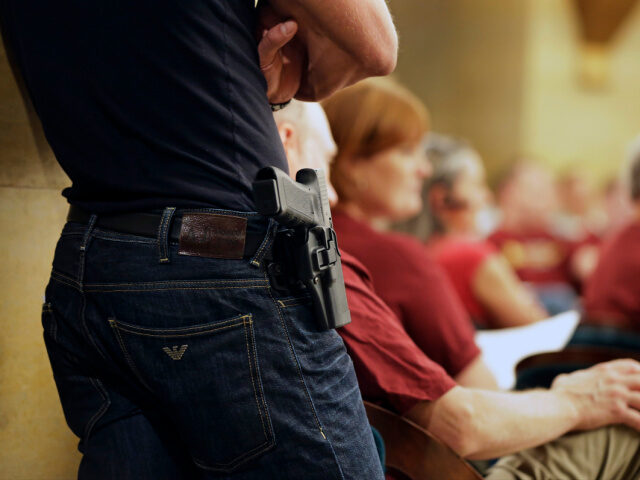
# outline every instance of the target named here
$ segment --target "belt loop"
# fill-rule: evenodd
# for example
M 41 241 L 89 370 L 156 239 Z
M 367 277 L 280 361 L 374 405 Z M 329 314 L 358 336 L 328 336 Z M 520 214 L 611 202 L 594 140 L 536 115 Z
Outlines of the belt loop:
M 264 256 L 269 250 L 274 239 L 277 231 L 278 223 L 274 220 L 270 218 L 269 221 L 269 225 L 265 237 L 257 251 L 250 261 L 250 264 L 254 266 L 259 267 Z
M 94 227 L 97 220 L 97 216 L 96 214 L 92 214 L 89 219 L 89 220 L 85 234 L 84 234 L 82 243 L 80 247 L 80 250 L 84 252 L 86 250 L 90 235 Z
M 85 264 L 86 252 L 90 238 L 92 232 L 97 220 L 97 214 L 91 214 L 86 229 L 82 242 L 79 249 L 80 250 L 77 280 L 80 284 L 82 286 L 84 282 L 84 276 Z
M 168 207 L 164 209 L 160 223 L 158 228 L 157 241 L 159 253 L 159 263 L 163 264 L 170 263 L 168 242 L 169 244 L 169 234 L 171 222 L 176 209 L 175 207 Z

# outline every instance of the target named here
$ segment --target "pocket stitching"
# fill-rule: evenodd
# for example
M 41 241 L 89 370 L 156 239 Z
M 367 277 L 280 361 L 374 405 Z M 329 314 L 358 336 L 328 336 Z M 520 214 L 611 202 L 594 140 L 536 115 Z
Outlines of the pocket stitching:
M 153 391 L 146 383 L 129 354 L 119 330 L 137 335 L 160 338 L 165 337 L 169 338 L 176 337 L 195 336 L 240 326 L 244 326 L 245 342 L 247 351 L 250 377 L 255 400 L 264 434 L 265 441 L 248 451 L 238 456 L 226 463 L 215 463 L 212 467 L 199 459 L 192 457 L 195 463 L 202 468 L 214 471 L 230 472 L 255 457 L 271 448 L 275 445 L 272 428 L 269 422 L 265 422 L 265 417 L 268 418 L 268 412 L 264 395 L 260 382 L 256 387 L 257 363 L 257 353 L 254 346 L 254 353 L 252 359 L 251 350 L 253 336 L 252 331 L 247 331 L 253 327 L 252 314 L 245 314 L 222 322 L 215 323 L 211 326 L 234 322 L 234 323 L 220 327 L 186 334 L 155 335 L 142 332 L 134 329 L 153 330 L 144 327 L 130 326 L 136 329 L 122 328 L 123 323 L 113 318 L 108 319 L 121 349 L 129 366 L 138 379 L 151 391 Z M 186 327 L 194 329 L 202 327 Z
M 198 335 L 236 326 L 244 322 L 244 319 L 252 316 L 249 314 L 245 314 L 220 322 L 214 322 L 197 326 L 161 329 L 138 326 L 133 325 L 122 322 L 114 318 L 107 319 L 118 328 L 129 333 L 146 336 L 157 337 L 192 336 Z M 225 326 L 211 329 L 208 327 L 212 327 L 224 324 Z M 144 331 L 151 332 L 158 332 L 157 334 L 148 333 L 144 333 Z M 159 332 L 171 332 L 171 334 L 163 334 Z M 232 322 L 236 322 L 230 325 L 226 325 Z M 188 332 L 184 334 L 180 334 L 180 332 Z M 194 330 L 190 334 L 189 330 Z
M 251 353 L 251 344 L 256 345 L 251 341 L 253 338 L 252 329 L 253 323 L 251 314 L 243 316 L 249 318 L 249 321 L 243 320 L 250 375 L 256 404 L 265 436 L 265 441 L 252 449 L 238 456 L 231 461 L 226 463 L 216 463 L 212 467 L 201 460 L 194 457 L 193 459 L 196 464 L 204 469 L 215 471 L 231 472 L 241 465 L 249 461 L 253 458 L 273 447 L 274 444 L 272 428 L 269 422 L 267 422 L 268 428 L 265 424 L 265 417 L 269 418 L 264 395 L 260 383 L 256 386 L 254 371 L 256 368 L 257 353 L 254 348 L 253 363 Z M 261 407 L 259 398 L 262 399 L 262 407 Z
M 135 364 L 131 358 L 124 344 L 124 342 L 120 334 L 120 332 L 114 319 L 108 319 L 110 325 L 116 337 L 116 339 L 124 356 L 127 363 L 131 369 L 134 374 L 138 379 L 149 391 L 153 391 L 149 386 L 142 376 L 139 372 Z

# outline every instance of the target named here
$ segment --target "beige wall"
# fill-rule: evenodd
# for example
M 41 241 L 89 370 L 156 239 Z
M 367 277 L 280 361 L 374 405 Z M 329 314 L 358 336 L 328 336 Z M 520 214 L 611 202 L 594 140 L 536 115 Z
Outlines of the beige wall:
M 538 157 L 558 172 L 576 164 L 582 166 L 596 183 L 604 182 L 617 171 L 628 142 L 640 131 L 640 7 L 636 7 L 611 45 L 610 82 L 605 89 L 594 91 L 583 88 L 576 77 L 580 43 L 571 0 L 455 0 L 391 0 L 390 4 L 400 33 L 400 54 L 396 76 L 423 99 L 432 112 L 434 130 L 464 137 L 474 143 L 489 166 L 490 174 L 495 177 L 520 153 Z
M 398 66 L 395 75 L 425 101 L 432 115 L 434 130 L 467 138 L 476 146 L 487 162 L 492 173 L 500 171 L 520 149 L 521 144 L 524 61 L 523 54 L 526 38 L 527 2 L 507 0 L 390 0 L 390 4 L 400 36 L 400 50 Z
M 71 479 L 76 477 L 79 455 L 76 450 L 77 440 L 65 424 L 44 346 L 40 317 L 43 294 L 48 277 L 55 243 L 66 214 L 66 203 L 60 195 L 60 187 L 67 184 L 68 180 L 56 165 L 37 128 L 34 135 L 28 114 L 6 59 L 4 50 L 0 44 L 0 226 L 0 263 L 2 270 L 0 281 L 0 442 L 0 480 L 38 480 Z
M 582 165 L 589 175 L 598 182 L 602 182 L 617 171 L 629 141 L 640 132 L 640 8 L 637 7 L 619 32 L 611 46 L 609 84 L 602 90 L 588 90 L 581 86 L 576 74 L 579 55 L 579 44 L 575 19 L 569 0 L 528 0 L 529 15 L 525 56 L 525 69 L 523 95 L 523 114 L 521 135 L 523 151 L 537 155 L 545 162 L 558 170 L 574 164 Z

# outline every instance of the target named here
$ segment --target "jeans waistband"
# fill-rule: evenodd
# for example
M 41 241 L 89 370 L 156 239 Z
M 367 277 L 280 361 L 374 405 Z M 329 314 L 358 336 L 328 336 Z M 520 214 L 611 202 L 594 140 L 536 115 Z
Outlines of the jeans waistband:
M 71 206 L 67 218 L 68 223 L 90 224 L 93 218 L 92 228 L 98 228 L 115 232 L 135 235 L 178 243 L 180 254 L 206 257 L 235 259 L 255 257 L 258 252 L 266 247 L 265 242 L 270 241 L 267 237 L 270 223 L 268 219 L 258 214 L 209 209 L 192 209 L 178 210 L 169 207 L 162 212 L 142 212 L 94 215 L 75 206 Z

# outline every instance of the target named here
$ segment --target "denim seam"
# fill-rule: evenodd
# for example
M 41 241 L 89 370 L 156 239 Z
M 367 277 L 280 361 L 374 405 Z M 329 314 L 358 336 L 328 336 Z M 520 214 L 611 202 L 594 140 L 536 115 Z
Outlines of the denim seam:
M 151 292 L 155 291 L 178 290 L 196 291 L 199 290 L 229 290 L 236 289 L 259 288 L 270 288 L 267 286 L 241 286 L 235 287 L 228 286 L 224 287 L 171 287 L 152 289 L 85 289 L 86 292 L 99 292 L 108 293 L 119 292 L 117 293 L 126 292 Z
M 242 314 L 223 321 L 217 322 L 211 322 L 206 324 L 188 327 L 180 327 L 163 329 L 138 326 L 129 324 L 125 322 L 119 321 L 115 318 L 112 318 L 118 326 L 123 326 L 133 332 L 138 330 L 150 332 L 172 332 L 179 333 L 191 331 L 196 331 L 212 327 L 216 327 L 232 323 L 233 322 L 238 322 L 252 315 L 250 314 Z
M 274 443 L 270 441 L 266 441 L 254 448 L 237 457 L 231 462 L 224 464 L 218 462 L 217 467 L 207 465 L 201 460 L 195 457 L 192 457 L 194 462 L 201 468 L 208 470 L 229 473 L 239 466 L 264 452 L 272 447 Z
M 244 320 L 228 325 L 221 327 L 213 328 L 201 331 L 196 332 L 182 333 L 184 334 L 175 333 L 163 335 L 164 334 L 155 334 L 145 333 L 125 328 L 117 324 L 117 321 L 113 319 L 109 319 L 110 322 L 112 322 L 112 327 L 115 323 L 115 328 L 122 331 L 133 334 L 141 336 L 156 338 L 169 338 L 186 337 L 190 337 L 208 334 L 216 331 L 225 330 L 231 328 L 237 327 L 244 324 Z
M 131 243 L 144 244 L 146 245 L 155 243 L 155 239 L 148 237 L 144 237 L 138 236 L 131 234 L 127 234 L 102 230 L 97 227 L 94 231 L 93 236 L 100 239 L 104 240 L 120 242 L 125 243 Z M 139 237 L 139 239 L 125 238 L 121 237 Z
M 310 395 L 305 382 L 296 354 L 287 329 L 285 321 L 279 306 L 272 293 L 272 289 L 269 289 L 269 294 L 275 306 L 285 334 L 289 347 L 297 372 L 299 379 L 304 390 L 316 424 L 322 436 L 326 439 Z
M 106 412 L 111 404 L 111 401 L 106 390 L 102 385 L 100 380 L 90 377 L 89 378 L 90 382 L 96 389 L 102 397 L 104 401 L 102 406 L 98 410 L 91 418 L 87 424 L 85 428 L 85 440 L 88 444 L 89 440 L 89 437 L 93 428 L 97 422 Z
M 73 288 L 79 292 L 83 292 L 82 291 L 81 287 L 76 283 L 78 282 L 71 283 L 65 280 L 52 276 L 51 279 L 52 280 L 70 287 Z
M 263 387 L 262 382 L 260 370 L 258 353 L 255 339 L 255 335 L 252 322 L 250 327 L 251 329 L 252 339 L 253 355 L 258 387 L 259 391 L 259 396 L 262 402 L 262 405 L 264 409 L 268 432 L 268 438 L 270 438 L 273 445 L 276 443 L 274 437 L 273 433 L 273 429 L 267 405 Z
M 325 434 L 312 400 L 310 392 L 307 386 L 296 354 L 287 329 L 285 321 L 280 308 L 272 293 L 272 289 L 269 289 L 269 293 L 276 308 L 288 341 L 290 350 L 297 369 L 301 384 L 304 390 L 317 426 L 322 436 L 327 442 L 332 453 L 341 479 L 344 480 L 344 475 L 332 444 L 328 437 Z
M 101 356 L 103 360 L 107 360 L 107 356 L 103 352 L 91 334 L 85 318 L 86 308 L 87 301 L 84 292 L 80 291 L 81 296 L 80 319 L 82 328 L 86 338 L 93 348 Z
M 247 355 L 249 367 L 250 376 L 254 393 L 256 403 L 266 441 L 269 441 L 270 437 L 267 433 L 265 425 L 262 411 L 259 400 L 253 373 L 254 367 L 252 363 L 252 359 L 250 351 L 250 345 L 247 324 L 248 323 L 250 329 L 253 323 L 250 316 L 248 322 L 243 321 L 244 328 L 245 340 L 247 351 Z
M 261 284 L 268 285 L 268 280 L 264 280 L 263 278 L 258 278 L 254 279 L 222 280 L 218 281 L 214 280 L 172 281 L 142 282 L 108 283 L 104 283 L 100 284 L 96 283 L 88 283 L 84 285 L 87 287 L 104 287 L 115 286 L 119 287 L 130 286 L 146 286 L 183 285 L 194 285 L 210 284 L 216 286 L 222 286 L 234 284 L 240 284 L 240 285 L 257 283 Z
M 142 377 L 130 356 L 124 344 L 124 343 L 114 319 L 107 319 L 116 337 L 116 339 L 127 362 L 129 366 L 133 373 L 144 386 L 146 388 L 150 391 L 153 391 Z
M 51 276 L 54 277 L 61 277 L 58 279 L 63 279 L 79 287 L 81 286 L 81 283 L 72 278 L 65 275 L 54 270 L 52 270 Z

